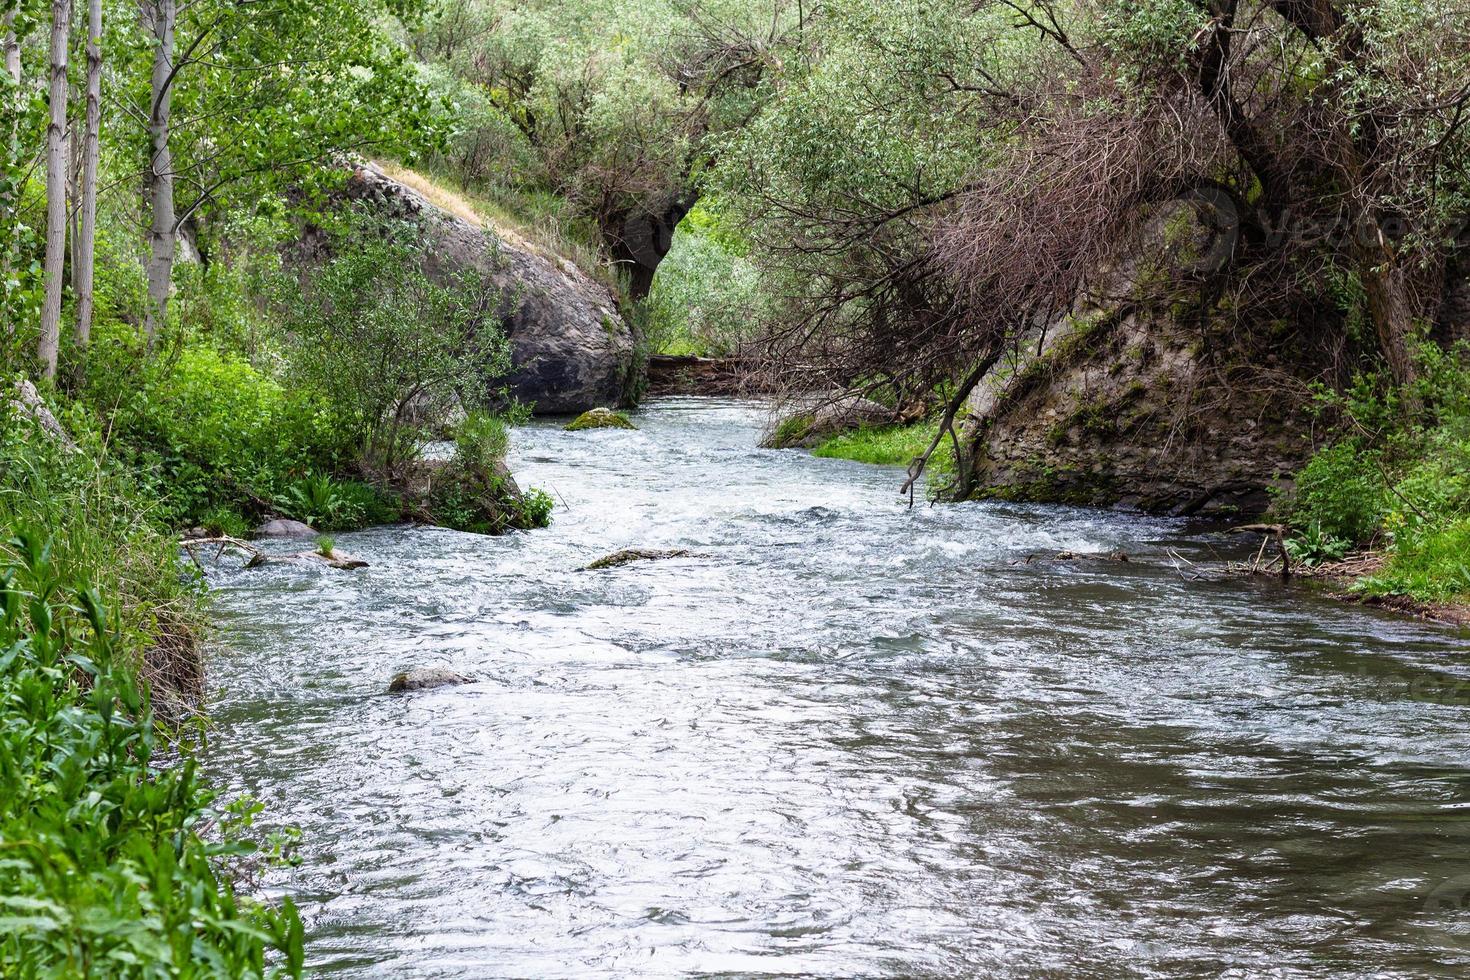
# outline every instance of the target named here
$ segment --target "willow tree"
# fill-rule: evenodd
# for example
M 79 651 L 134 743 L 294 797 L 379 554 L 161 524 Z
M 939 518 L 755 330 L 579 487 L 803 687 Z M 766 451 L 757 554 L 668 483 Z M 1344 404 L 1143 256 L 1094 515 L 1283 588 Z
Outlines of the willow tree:
M 755 231 L 772 281 L 789 300 L 773 335 L 784 361 L 826 364 L 833 384 L 891 375 L 971 379 L 1006 335 L 1069 310 L 1095 273 L 1128 253 L 1149 209 L 1205 193 L 1223 202 L 1235 243 L 1208 284 L 1211 296 L 1263 319 L 1294 315 L 1294 296 L 1332 292 L 1352 308 L 1319 328 L 1347 337 L 1358 318 L 1368 324 L 1381 362 L 1400 383 L 1413 378 L 1412 338 L 1436 318 L 1470 202 L 1470 8 L 1460 0 L 924 0 L 828 0 L 809 46 L 821 55 L 810 72 L 787 72 L 772 99 L 726 150 L 719 180 L 725 200 Z
M 796 0 L 659 0 L 633 5 L 606 0 L 567 3 L 556 0 L 448 0 L 417 36 L 418 51 L 446 64 L 492 102 L 498 122 L 509 123 L 532 151 L 540 184 L 571 202 L 579 215 L 594 223 L 605 256 L 626 275 L 630 299 L 647 297 L 657 268 L 670 249 L 674 229 L 699 198 L 701 181 L 716 160 L 722 141 L 756 114 L 785 63 L 799 47 L 806 6 Z

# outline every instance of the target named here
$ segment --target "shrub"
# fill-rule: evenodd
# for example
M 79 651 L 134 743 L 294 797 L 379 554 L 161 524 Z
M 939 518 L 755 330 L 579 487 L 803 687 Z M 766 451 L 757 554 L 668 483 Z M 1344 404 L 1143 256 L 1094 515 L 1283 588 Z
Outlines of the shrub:
M 509 448 L 509 429 L 504 419 L 496 415 L 481 411 L 470 411 L 459 425 L 455 434 L 456 456 L 465 464 L 491 469 L 503 463 Z
M 165 764 L 145 695 L 129 669 L 125 637 L 92 588 L 69 589 L 69 577 L 39 537 L 21 537 L 10 543 L 21 562 L 0 572 L 0 835 L 6 859 L 0 862 L 0 908 L 4 908 L 4 928 L 0 930 L 0 974 L 20 976 L 301 975 L 303 926 L 289 899 L 277 910 L 239 899 L 213 863 L 247 854 L 253 846 L 233 836 L 241 809 L 214 811 L 215 795 L 202 783 L 187 745 Z M 207 843 L 198 833 L 213 820 L 220 820 L 224 839 Z M 279 951 L 280 965 L 267 970 L 266 950 Z
M 1291 524 L 1299 528 L 1315 527 L 1323 534 L 1356 542 L 1368 540 L 1379 527 L 1386 511 L 1384 482 L 1378 467 L 1378 454 L 1360 448 L 1356 441 L 1346 440 L 1327 447 L 1317 452 L 1298 475 L 1294 490 L 1279 506 Z
M 257 512 L 303 473 L 342 465 L 349 449 L 344 430 L 333 421 L 323 401 L 304 391 L 290 391 L 237 355 L 222 353 L 201 341 L 184 341 L 174 350 L 149 359 L 130 330 L 115 328 L 98 337 L 88 368 L 87 402 L 110 426 L 118 451 L 161 502 L 157 520 L 177 526 L 192 524 L 222 506 Z
M 361 463 L 371 472 L 392 478 L 398 465 L 414 460 L 431 430 L 444 421 L 457 403 L 473 410 L 490 400 L 493 382 L 509 368 L 509 348 L 500 324 L 501 293 L 487 276 L 464 269 L 441 282 L 430 279 L 415 225 L 403 222 L 377 222 L 358 214 L 334 238 L 335 257 L 308 276 L 303 284 L 281 280 L 275 302 L 296 340 L 289 367 L 298 386 L 321 395 L 330 406 L 334 421 L 356 444 Z

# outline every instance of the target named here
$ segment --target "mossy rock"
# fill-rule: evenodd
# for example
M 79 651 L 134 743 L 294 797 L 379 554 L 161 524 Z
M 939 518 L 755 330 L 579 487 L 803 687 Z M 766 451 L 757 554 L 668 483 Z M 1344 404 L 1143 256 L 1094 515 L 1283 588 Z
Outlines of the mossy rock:
M 613 429 L 636 430 L 636 426 L 632 423 L 626 415 L 606 408 L 596 408 L 584 413 L 565 426 L 565 430 L 573 432 L 594 429 Z
M 772 433 L 762 444 L 764 448 L 780 449 L 801 447 L 813 443 L 812 434 L 815 422 L 811 413 L 798 413 L 781 420 Z
M 601 558 L 581 570 L 585 571 L 611 569 L 638 562 L 649 561 L 659 561 L 687 557 L 702 557 L 686 549 L 645 549 L 635 548 L 620 551 Z

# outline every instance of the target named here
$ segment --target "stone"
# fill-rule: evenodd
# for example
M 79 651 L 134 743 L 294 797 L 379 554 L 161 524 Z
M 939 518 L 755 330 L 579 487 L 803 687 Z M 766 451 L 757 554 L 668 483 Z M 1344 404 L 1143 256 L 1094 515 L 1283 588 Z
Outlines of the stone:
M 592 429 L 613 429 L 636 430 L 636 426 L 624 414 L 600 407 L 583 413 L 570 423 L 565 426 L 565 430 L 574 432 Z
M 18 380 L 13 387 L 13 395 L 9 403 L 11 412 L 31 422 L 37 430 L 50 440 L 67 449 L 74 449 L 75 445 L 66 431 L 47 406 L 30 380 Z
M 294 539 L 299 538 L 315 538 L 319 533 L 308 525 L 298 521 L 283 519 L 277 519 L 263 524 L 255 530 L 255 537 L 260 538 Z
M 388 693 L 404 693 L 474 683 L 473 679 L 450 670 L 438 668 L 417 668 L 400 673 L 393 677 L 388 688 Z
M 493 226 L 466 208 L 453 213 L 436 205 L 421 191 L 395 179 L 375 164 L 356 165 L 344 193 L 350 198 L 372 204 L 385 213 L 417 222 L 427 235 L 430 275 L 447 275 L 470 268 L 488 276 L 504 293 L 501 314 L 511 346 L 511 373 L 499 380 L 517 400 L 532 405 L 537 414 L 573 414 L 624 401 L 626 385 L 634 361 L 632 332 L 617 311 L 614 294 L 568 260 L 526 240 L 509 229 Z
M 685 557 L 701 557 L 686 549 L 643 549 L 635 548 L 618 551 L 593 562 L 581 570 L 601 570 L 619 567 L 636 562 L 666 560 Z

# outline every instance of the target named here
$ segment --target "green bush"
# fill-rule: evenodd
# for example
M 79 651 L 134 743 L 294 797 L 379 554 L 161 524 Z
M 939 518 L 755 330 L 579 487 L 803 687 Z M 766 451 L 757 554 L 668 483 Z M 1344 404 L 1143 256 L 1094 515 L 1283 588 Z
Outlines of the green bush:
M 1317 452 L 1298 475 L 1293 492 L 1279 506 L 1291 524 L 1300 528 L 1317 527 L 1321 533 L 1355 542 L 1367 541 L 1378 530 L 1386 512 L 1385 491 L 1377 454 L 1363 449 L 1354 441 L 1348 440 L 1331 445 Z
M 422 445 L 458 404 L 473 409 L 486 404 L 494 393 L 494 381 L 509 368 L 509 347 L 498 316 L 504 297 L 488 275 L 464 269 L 442 281 L 430 278 L 418 228 L 410 222 L 378 221 L 359 213 L 344 221 L 334 237 L 335 257 L 302 281 L 280 280 L 275 301 L 293 339 L 289 370 L 295 386 L 318 395 L 330 409 L 333 424 L 356 448 L 358 462 L 367 472 L 391 481 L 399 467 L 414 462 Z
M 203 784 L 187 745 L 164 758 L 145 694 L 132 673 L 126 652 L 127 639 L 92 588 L 68 588 L 69 577 L 39 537 L 21 537 L 9 543 L 20 563 L 0 571 L 0 852 L 0 973 L 9 976 L 300 976 L 303 958 L 303 923 L 288 899 L 278 911 L 237 897 L 215 864 L 243 858 L 254 847 L 234 837 L 254 811 L 241 805 L 217 811 L 215 794 Z M 199 832 L 218 820 L 221 839 L 206 842 Z M 267 949 L 279 952 L 278 964 L 267 967 Z
M 149 358 L 132 332 L 121 327 L 98 336 L 88 367 L 87 402 L 109 426 L 118 451 L 161 502 L 157 520 L 176 526 L 193 524 L 223 505 L 259 514 L 266 502 L 285 491 L 300 476 L 320 468 L 334 469 L 347 465 L 351 450 L 344 428 L 336 423 L 323 400 L 306 391 L 291 391 L 240 356 L 218 351 L 202 341 L 182 341 L 175 350 Z
M 470 411 L 457 428 L 455 436 L 456 457 L 468 465 L 491 469 L 503 463 L 509 448 L 509 429 L 504 419 L 496 415 L 481 411 Z

